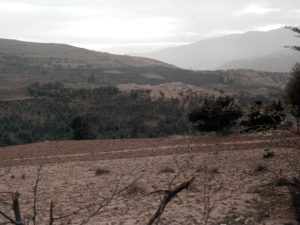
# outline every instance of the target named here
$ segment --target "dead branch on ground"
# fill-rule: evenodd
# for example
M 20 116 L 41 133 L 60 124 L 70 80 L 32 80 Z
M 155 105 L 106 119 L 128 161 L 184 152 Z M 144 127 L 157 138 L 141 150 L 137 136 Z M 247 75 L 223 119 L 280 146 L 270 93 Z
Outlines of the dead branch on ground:
M 164 191 L 165 193 L 164 197 L 159 206 L 157 210 L 154 214 L 150 219 L 147 225 L 151 225 L 155 223 L 156 220 L 157 224 L 156 222 L 157 225 L 159 221 L 161 216 L 165 209 L 165 208 L 170 201 L 177 196 L 177 194 L 184 190 L 184 189 L 188 189 L 191 184 L 195 179 L 195 177 L 192 177 L 191 179 L 187 181 L 182 183 L 176 187 L 170 190 L 166 191 Z

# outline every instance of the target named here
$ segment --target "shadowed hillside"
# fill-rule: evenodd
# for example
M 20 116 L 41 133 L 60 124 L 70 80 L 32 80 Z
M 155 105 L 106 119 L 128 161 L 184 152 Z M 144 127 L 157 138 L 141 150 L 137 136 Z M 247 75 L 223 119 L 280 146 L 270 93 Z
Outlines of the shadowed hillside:
M 33 43 L 1 39 L 0 42 L 0 99 L 21 99 L 29 97 L 25 87 L 35 82 L 54 82 L 58 81 L 68 86 L 76 88 L 96 88 L 102 86 L 114 86 L 131 83 L 139 85 L 159 85 L 174 82 L 178 82 L 199 87 L 205 90 L 212 91 L 219 90 L 238 95 L 248 96 L 259 95 L 269 98 L 269 97 L 281 95 L 282 90 L 288 78 L 288 73 L 277 73 L 259 72 L 251 70 L 240 70 L 198 71 L 194 71 L 182 69 L 157 61 L 149 59 L 136 57 L 115 55 L 97 52 L 62 44 L 49 44 Z
M 1 61 L 5 60 L 7 57 L 11 57 L 30 58 L 33 62 L 37 63 L 56 64 L 63 66 L 75 68 L 85 65 L 90 65 L 90 67 L 107 68 L 114 68 L 127 66 L 132 67 L 141 67 L 143 66 L 148 67 L 155 66 L 172 67 L 172 66 L 155 60 L 139 57 L 126 56 L 121 55 L 117 55 L 89 50 L 82 48 L 75 47 L 70 45 L 49 43 L 40 43 L 26 42 L 14 40 L 4 39 L 0 39 L 0 53 Z

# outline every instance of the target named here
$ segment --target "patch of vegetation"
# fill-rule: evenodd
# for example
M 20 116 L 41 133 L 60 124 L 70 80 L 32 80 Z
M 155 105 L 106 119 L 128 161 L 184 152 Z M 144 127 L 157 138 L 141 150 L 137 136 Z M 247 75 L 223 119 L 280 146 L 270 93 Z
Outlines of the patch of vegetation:
M 261 163 L 257 163 L 254 167 L 254 174 L 266 172 L 267 170 L 267 166 Z
M 265 149 L 264 152 L 263 157 L 264 159 L 273 158 L 275 154 L 272 150 L 268 149 Z
M 242 112 L 240 107 L 238 103 L 232 98 L 227 96 L 223 97 L 224 96 L 216 98 L 213 97 L 205 99 L 203 103 L 199 108 L 192 111 L 189 115 L 189 120 L 195 124 L 196 130 L 209 132 L 214 131 L 217 133 L 226 134 L 231 128 L 237 124 L 237 120 L 242 116 Z
M 36 81 L 44 83 L 58 81 L 72 87 L 89 88 L 93 88 L 101 86 L 115 86 L 128 83 L 157 85 L 162 83 L 181 82 L 211 89 L 221 89 L 227 92 L 233 93 L 244 102 L 249 102 L 257 98 L 268 101 L 272 97 L 277 96 L 277 98 L 283 94 L 283 87 L 289 77 L 287 73 L 273 73 L 249 70 L 207 71 L 193 71 L 167 66 L 163 63 L 151 66 L 146 63 L 138 66 L 123 65 L 122 63 L 108 68 L 103 65 L 99 65 L 99 62 L 107 62 L 107 55 L 88 54 L 75 59 L 67 53 L 66 58 L 38 56 L 31 57 L 27 54 L 6 54 L 0 51 L 0 97 L 2 91 L 7 89 L 11 92 L 17 89 L 21 90 Z M 89 58 L 90 63 L 84 60 Z M 5 94 L 2 98 L 6 98 Z M 26 93 L 21 93 L 26 96 Z
M 209 169 L 209 173 L 214 174 L 220 174 L 219 168 L 218 167 L 214 167 Z
M 126 194 L 128 195 L 132 195 L 145 194 L 146 192 L 145 188 L 143 186 L 136 182 L 133 183 L 129 186 L 128 187 L 126 190 Z
M 97 170 L 96 168 L 95 175 L 98 176 L 109 174 L 110 171 L 105 169 L 99 168 Z
M 150 98 L 149 93 L 141 90 L 133 91 L 128 94 L 123 93 L 114 87 L 107 87 L 92 89 L 78 89 L 68 88 L 60 83 L 34 83 L 28 89 L 33 98 L 23 100 L 9 101 L 0 101 L 0 146 L 5 146 L 17 144 L 24 144 L 46 140 L 57 140 L 74 139 L 78 140 L 87 139 L 97 139 L 161 137 L 174 134 L 183 134 L 189 130 L 189 124 L 184 114 L 183 108 L 175 101 L 169 101 L 162 99 L 154 100 Z
M 167 167 L 167 166 L 163 168 L 158 172 L 161 173 L 175 173 L 175 170 L 170 167 Z
M 282 105 L 281 101 L 275 101 L 270 105 L 266 107 L 264 107 L 262 102 L 260 101 L 255 101 L 246 111 L 246 112 L 242 121 L 241 120 L 241 125 L 245 127 L 244 131 L 246 132 L 261 131 L 272 129 L 276 129 L 285 118 L 286 116 L 283 105 Z

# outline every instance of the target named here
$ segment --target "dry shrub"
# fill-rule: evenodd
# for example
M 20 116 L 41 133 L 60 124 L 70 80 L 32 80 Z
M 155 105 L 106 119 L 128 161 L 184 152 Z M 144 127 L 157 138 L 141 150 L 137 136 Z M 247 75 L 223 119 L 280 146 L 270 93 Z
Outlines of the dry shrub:
M 167 167 L 167 166 L 163 168 L 159 171 L 160 175 L 162 173 L 175 173 L 175 170 L 170 167 Z
M 95 175 L 98 176 L 109 174 L 109 170 L 101 169 L 103 168 L 98 168 L 97 170 L 96 168 Z
M 257 163 L 254 169 L 254 172 L 257 173 L 261 173 L 267 171 L 267 166 L 261 163 Z
M 214 174 L 220 174 L 219 168 L 218 167 L 214 167 L 209 169 L 209 173 Z
M 126 194 L 128 195 L 132 195 L 145 194 L 146 192 L 145 188 L 141 185 L 136 182 L 134 183 L 133 183 L 129 186 L 128 187 L 126 190 Z
M 263 158 L 266 159 L 273 158 L 275 154 L 274 152 L 268 149 L 265 149 L 264 151 Z
M 287 186 L 287 187 L 292 185 L 292 183 L 289 179 L 282 177 L 279 178 L 273 181 L 273 185 L 279 187 Z

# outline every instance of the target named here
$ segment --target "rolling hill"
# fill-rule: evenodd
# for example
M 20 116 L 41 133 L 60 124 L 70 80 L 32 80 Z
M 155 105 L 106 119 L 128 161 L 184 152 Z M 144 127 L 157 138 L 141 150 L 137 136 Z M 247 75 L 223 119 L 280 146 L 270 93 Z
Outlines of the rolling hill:
M 175 82 L 180 82 L 184 84 L 193 85 L 209 92 L 221 90 L 226 92 L 250 97 L 257 96 L 277 96 L 282 90 L 289 77 L 287 73 L 281 73 L 259 72 L 251 70 L 229 70 L 207 71 L 194 71 L 183 69 L 155 60 L 138 57 L 116 55 L 105 53 L 97 52 L 62 44 L 48 44 L 24 42 L 14 40 L 0 39 L 0 99 L 22 99 L 28 97 L 27 86 L 35 82 L 60 82 L 68 86 L 75 88 L 94 88 L 104 86 L 116 86 L 124 84 L 149 85 L 157 85 Z M 159 88 L 165 86 L 156 86 Z
M 242 34 L 233 34 L 211 39 L 203 40 L 192 44 L 163 50 L 156 52 L 146 54 L 143 56 L 166 62 L 186 69 L 203 70 L 232 69 L 249 69 L 273 72 L 289 72 L 294 64 L 300 61 L 300 54 L 284 47 L 297 44 L 300 40 L 296 37 L 294 33 L 284 28 L 263 32 L 253 31 Z
M 30 58 L 33 60 L 44 60 L 44 62 L 54 63 L 58 63 L 72 67 L 83 65 L 93 65 L 94 67 L 105 68 L 112 68 L 128 66 L 132 67 L 151 66 L 160 66 L 171 67 L 171 65 L 154 60 L 149 59 L 140 57 L 135 57 L 123 55 L 115 55 L 107 53 L 98 52 L 81 48 L 76 47 L 69 45 L 64 44 L 42 43 L 38 43 L 28 42 L 6 39 L 0 39 L 0 58 L 11 56 L 12 57 L 23 57 Z

